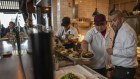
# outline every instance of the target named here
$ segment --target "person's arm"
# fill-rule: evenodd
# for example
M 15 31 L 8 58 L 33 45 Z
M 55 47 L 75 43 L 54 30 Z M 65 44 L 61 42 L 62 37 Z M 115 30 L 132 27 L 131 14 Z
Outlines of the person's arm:
M 59 41 L 62 42 L 63 41 L 60 37 L 56 36 L 55 37 L 55 41 Z
M 24 28 L 22 27 L 18 27 L 20 28 L 20 32 L 24 32 Z
M 83 52 L 87 52 L 88 50 L 88 42 L 85 40 L 83 40 L 81 44 L 81 45 Z
M 72 35 L 69 39 L 68 37 L 69 41 L 70 42 L 77 43 L 78 41 L 78 31 L 74 26 L 72 29 L 73 32 L 72 33 L 73 37 Z
M 5 28 L 2 24 L 1 33 L 1 38 L 4 36 L 5 32 Z
M 9 33 L 9 29 L 7 28 L 5 28 L 3 36 L 5 39 Z
M 113 54 L 113 50 L 112 45 L 113 47 L 113 42 L 115 34 L 112 28 L 110 26 L 110 32 L 108 36 L 106 48 L 108 48 L 106 50 L 109 55 L 112 55 Z
M 78 38 L 76 39 L 70 39 L 69 42 L 77 43 L 78 42 Z
M 128 32 L 122 34 L 123 37 L 121 38 L 120 42 L 116 42 L 116 44 L 114 48 L 113 49 L 113 55 L 121 57 L 126 57 L 131 58 L 132 56 L 132 58 L 135 57 L 136 57 L 137 53 L 137 47 L 136 49 L 137 43 L 137 38 L 135 34 L 136 33 L 129 31 L 131 32 L 126 31 Z M 125 40 L 122 40 L 123 39 Z
M 93 40 L 93 36 L 94 34 L 93 29 L 92 29 L 88 31 L 85 36 L 81 44 L 82 51 L 85 52 L 89 51 L 88 48 L 89 44 L 91 44 Z
M 107 44 L 107 48 L 112 48 L 115 35 L 115 34 L 114 30 L 110 27 L 108 28 L 110 28 L 110 32 L 107 40 L 108 41 Z
M 65 41 L 62 39 L 62 35 L 64 34 L 64 27 L 63 29 L 62 27 L 58 29 L 54 36 L 56 37 L 54 38 L 62 43 Z

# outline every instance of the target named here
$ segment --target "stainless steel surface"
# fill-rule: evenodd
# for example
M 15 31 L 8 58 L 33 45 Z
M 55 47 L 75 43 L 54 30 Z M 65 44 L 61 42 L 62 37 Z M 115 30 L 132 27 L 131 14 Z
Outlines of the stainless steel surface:
M 3 57 L 4 58 L 0 59 L 0 79 L 24 79 L 24 77 L 21 66 L 20 62 L 17 48 L 17 44 L 16 43 L 11 41 L 10 43 L 8 40 L 9 39 L 4 38 L 2 40 L 1 38 L 0 45 L 0 53 L 4 54 L 3 55 Z M 21 50 L 23 66 L 25 71 L 26 79 L 34 79 L 32 74 L 33 72 L 32 66 L 31 55 L 28 55 L 26 51 L 28 48 L 28 40 L 26 40 L 22 42 L 21 45 L 21 49 L 23 50 Z M 5 54 L 9 54 L 7 53 L 11 53 L 12 55 L 5 57 L 4 56 Z
M 72 65 L 74 66 L 69 66 L 60 68 L 59 70 L 55 72 L 55 79 L 61 79 L 56 77 L 58 77 L 65 74 L 69 72 L 73 73 L 77 73 L 83 75 L 85 77 L 87 78 L 85 79 L 107 79 L 107 78 L 101 75 L 95 71 L 91 69 L 86 66 L 82 65 L 84 66 L 80 65 Z M 84 79 L 86 78 L 81 78 Z
M 8 38 L 1 38 L 0 41 L 0 50 L 1 48 L 0 53 L 4 54 L 10 52 L 14 52 L 12 51 L 17 50 L 17 43 L 14 41 L 9 41 Z M 21 42 L 21 50 L 28 50 L 29 48 L 29 44 L 28 46 L 29 43 L 28 38 L 26 38 L 22 41 Z
M 2 58 L 0 61 L 0 79 L 23 79 L 24 77 L 23 78 L 23 73 L 21 69 L 18 55 L 13 55 L 13 56 L 6 58 Z M 31 63 L 32 63 L 31 60 L 31 59 L 30 55 L 26 54 L 24 54 L 22 55 L 22 59 L 24 67 L 24 68 L 26 75 L 26 79 L 34 79 L 32 73 L 33 71 Z
M 88 67 L 84 65 L 81 66 L 83 67 L 93 74 L 96 74 L 97 75 L 99 79 L 109 79 L 105 77 L 95 71 Z

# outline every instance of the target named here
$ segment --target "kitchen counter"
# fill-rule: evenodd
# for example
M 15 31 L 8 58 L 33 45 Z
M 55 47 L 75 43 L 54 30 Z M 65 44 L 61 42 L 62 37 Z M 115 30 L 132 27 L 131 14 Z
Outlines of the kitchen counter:
M 0 60 L 0 79 L 25 79 L 24 76 L 23 72 L 22 71 L 19 59 L 19 55 L 14 53 L 11 57 L 4 58 Z M 78 72 L 82 72 L 80 71 L 83 70 L 83 76 L 84 74 L 87 78 L 90 74 L 90 76 L 95 76 L 95 75 L 102 78 L 99 79 L 108 79 L 106 78 L 94 71 L 88 67 L 84 65 L 75 64 L 77 65 L 75 65 L 69 62 L 69 65 L 64 66 L 64 64 L 62 68 L 61 66 L 58 71 L 55 72 L 57 72 L 62 69 L 66 69 L 69 68 L 67 69 L 73 68 L 79 70 Z M 26 79 L 34 79 L 33 72 L 32 62 L 32 58 L 31 55 L 27 54 L 24 50 L 22 53 L 22 60 L 25 73 L 25 75 Z M 63 63 L 67 63 L 66 61 L 64 62 Z M 62 62 L 60 63 L 62 64 Z
M 24 73 L 23 75 L 21 67 L 20 65 L 19 56 L 16 50 L 18 49 L 9 49 L 14 51 L 12 51 L 12 55 L 11 57 L 3 58 L 0 60 L 0 77 L 1 75 L 0 79 L 24 79 Z M 30 63 L 32 63 L 32 59 L 31 55 L 27 54 L 26 49 L 25 50 L 26 46 L 22 46 L 24 47 L 21 52 L 22 54 L 21 58 L 22 56 L 23 65 L 26 77 L 26 79 L 34 79 L 33 72 L 32 64 Z M 59 70 L 64 68 L 76 66 L 76 67 L 78 66 L 79 68 L 79 66 L 85 69 L 91 74 L 93 75 L 94 74 L 101 76 L 101 75 L 94 71 L 88 67 L 82 64 L 84 63 L 80 61 L 82 60 L 77 60 L 76 63 L 67 62 L 65 61 L 60 63 L 63 64 Z M 140 59 L 140 47 L 138 47 L 138 59 Z M 70 63 L 66 65 L 65 65 L 62 63 Z M 103 78 L 100 79 L 107 79 L 103 77 Z M 85 63 L 87 63 L 86 61 Z
M 11 57 L 3 58 L 0 60 L 0 79 L 25 79 L 24 76 L 24 75 L 21 68 L 19 60 L 19 56 L 17 54 L 13 54 Z M 24 70 L 25 71 L 26 79 L 34 79 L 33 77 L 33 73 L 32 75 L 33 72 L 33 69 L 31 63 L 32 63 L 31 59 L 31 55 L 25 54 L 26 53 L 22 54 L 22 58 Z
M 84 65 L 72 65 L 74 66 L 69 66 L 60 68 L 58 71 L 55 71 L 55 79 L 60 79 L 60 76 L 61 78 L 64 74 L 69 73 L 74 73 L 79 74 L 85 77 L 86 78 L 79 78 L 82 79 L 107 79 L 107 78 L 101 75 L 88 67 Z M 77 74 L 77 76 L 78 76 L 78 75 Z

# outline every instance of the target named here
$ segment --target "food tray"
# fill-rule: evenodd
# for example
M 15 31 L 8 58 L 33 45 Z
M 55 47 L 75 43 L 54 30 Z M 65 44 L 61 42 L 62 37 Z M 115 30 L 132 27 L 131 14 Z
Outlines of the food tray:
M 91 69 L 84 65 L 83 66 L 79 65 L 75 65 L 73 66 L 69 66 L 60 68 L 59 70 L 55 72 L 55 79 L 58 79 L 59 76 L 68 72 L 78 73 L 86 77 L 86 79 L 107 79 L 107 78 L 101 75 L 95 71 Z
M 60 54 L 60 55 L 69 60 L 73 62 L 74 65 L 76 62 L 76 60 L 71 57 L 65 55 L 61 53 L 56 51 L 56 53 Z
M 78 58 L 74 58 L 70 56 L 67 56 L 62 53 L 56 51 L 56 53 L 60 54 L 60 55 L 69 60 L 73 62 L 74 65 L 79 64 L 83 65 L 84 64 L 89 64 L 90 62 L 90 60 L 88 60 L 92 58 L 82 58 L 83 57 Z

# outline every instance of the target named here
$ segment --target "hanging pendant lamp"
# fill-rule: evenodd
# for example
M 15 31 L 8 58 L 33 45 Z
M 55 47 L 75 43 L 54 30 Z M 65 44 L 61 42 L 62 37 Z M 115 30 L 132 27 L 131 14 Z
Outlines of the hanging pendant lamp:
M 135 7 L 134 5 L 133 11 L 140 11 L 140 0 L 137 0 L 137 3 Z
M 114 1 L 113 7 L 109 13 L 109 16 L 114 10 L 115 12 L 115 0 Z
M 97 9 L 97 0 L 96 1 L 96 6 L 95 10 L 92 15 L 94 18 L 95 15 L 99 14 L 98 10 Z

